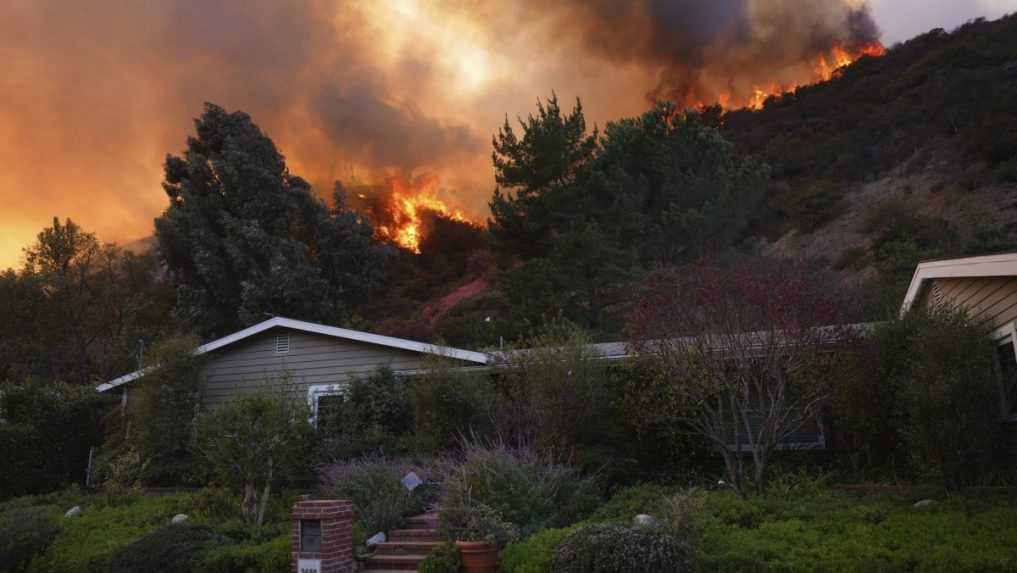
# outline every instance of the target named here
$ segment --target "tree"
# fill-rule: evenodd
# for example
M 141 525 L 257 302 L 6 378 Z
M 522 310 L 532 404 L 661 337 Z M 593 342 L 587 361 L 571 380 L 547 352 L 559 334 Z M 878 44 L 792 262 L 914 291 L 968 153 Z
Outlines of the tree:
M 229 113 L 214 104 L 206 104 L 204 112 L 196 121 L 196 137 L 190 137 L 184 157 L 166 156 L 164 187 L 171 204 L 155 224 L 159 245 L 178 290 L 178 310 L 208 334 L 220 334 L 263 319 L 265 314 L 282 314 L 310 320 L 337 322 L 348 315 L 351 305 L 361 302 L 380 281 L 387 249 L 374 241 L 372 227 L 345 207 L 343 190 L 337 184 L 331 210 L 314 197 L 307 182 L 288 171 L 284 159 L 270 139 L 242 112 Z
M 136 351 L 139 339 L 151 339 L 173 327 L 166 320 L 170 306 L 155 258 L 149 255 L 137 255 L 108 244 L 104 245 L 70 219 L 64 221 L 54 218 L 53 225 L 42 230 L 33 244 L 25 249 L 25 263 L 20 272 L 8 271 L 0 275 L 0 308 L 6 308 L 3 341 L 0 345 L 0 373 L 14 380 L 29 376 L 83 383 L 107 379 L 136 365 Z
M 241 493 L 241 513 L 247 523 L 260 526 L 263 522 L 273 485 L 289 473 L 296 470 L 309 457 L 308 444 L 313 430 L 308 421 L 308 411 L 299 398 L 282 393 L 274 393 L 266 390 L 237 397 L 202 416 L 199 426 L 199 449 L 210 464 L 218 478 Z
M 539 255 L 549 247 L 552 231 L 561 226 L 560 219 L 568 219 L 570 190 L 578 181 L 583 168 L 592 160 L 597 146 L 597 132 L 587 133 L 581 102 L 577 101 L 571 113 L 563 115 L 556 96 L 552 95 L 545 104 L 537 101 L 537 115 L 518 121 L 523 131 L 521 139 L 515 132 L 507 119 L 494 138 L 492 155 L 498 186 L 490 204 L 492 215 L 490 229 L 498 244 L 510 252 L 525 258 Z
M 837 348 L 851 338 L 851 329 L 839 326 L 840 311 L 836 302 L 803 279 L 789 272 L 757 270 L 746 264 L 723 266 L 702 262 L 659 273 L 651 279 L 646 293 L 629 318 L 630 343 L 655 377 L 656 392 L 647 393 L 644 408 L 663 412 L 705 439 L 724 460 L 730 482 L 741 496 L 747 494 L 745 453 L 751 454 L 752 470 L 749 482 L 758 494 L 765 490 L 767 465 L 780 442 L 817 417 L 829 395 L 834 363 L 840 357 Z

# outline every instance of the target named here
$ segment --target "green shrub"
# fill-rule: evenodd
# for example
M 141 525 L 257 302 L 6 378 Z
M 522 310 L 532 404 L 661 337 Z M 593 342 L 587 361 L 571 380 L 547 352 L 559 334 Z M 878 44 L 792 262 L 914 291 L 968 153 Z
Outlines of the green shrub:
M 590 517 L 590 521 L 597 522 L 615 522 L 629 524 L 635 515 L 644 514 L 654 514 L 664 500 L 673 490 L 657 484 L 645 484 L 625 488 L 614 494 L 607 503 L 600 506 Z
M 518 530 L 514 525 L 506 521 L 498 511 L 482 503 L 468 502 L 469 503 L 447 506 L 443 506 L 439 520 L 439 527 L 446 538 L 464 541 L 486 541 L 502 548 L 508 543 L 519 537 Z
M 484 435 L 490 428 L 489 414 L 494 398 L 494 392 L 488 375 L 465 374 L 455 371 L 452 365 L 433 359 L 422 376 L 414 377 L 410 384 L 410 396 L 415 426 L 415 446 L 419 452 L 437 453 L 449 450 L 457 446 L 462 436 L 477 433 Z
M 460 555 L 456 546 L 452 543 L 442 543 L 432 549 L 428 556 L 420 563 L 417 569 L 418 573 L 458 573 L 461 563 Z
M 286 479 L 302 475 L 307 469 L 314 430 L 307 421 L 306 403 L 300 398 L 284 392 L 261 391 L 240 396 L 203 415 L 200 420 L 199 449 L 220 482 L 241 493 L 240 511 L 245 521 L 260 526 L 264 521 L 273 486 Z
M 554 461 L 527 448 L 513 448 L 501 443 L 487 444 L 475 441 L 464 443 L 463 460 L 448 465 L 444 477 L 445 495 L 441 503 L 443 508 L 464 507 L 477 503 L 491 507 L 507 521 L 517 527 L 523 536 L 545 528 L 566 526 L 588 515 L 599 501 L 596 482 L 590 478 L 583 477 L 577 469 Z
M 236 544 L 220 546 L 211 550 L 205 555 L 201 565 L 201 570 L 211 573 L 246 573 L 250 571 L 261 573 L 291 573 L 293 568 L 291 550 L 291 534 L 287 526 L 279 534 L 265 540 L 253 540 Z
M 423 512 L 428 501 L 429 473 L 424 467 L 406 461 L 376 456 L 330 464 L 321 471 L 321 489 L 324 495 L 335 498 L 348 499 L 353 502 L 359 519 L 371 533 L 396 529 L 406 516 Z M 425 483 L 411 492 L 400 482 L 409 471 L 415 471 Z
M 202 525 L 188 525 L 178 524 L 165 527 L 151 532 L 121 549 L 112 560 L 111 573 L 135 573 L 139 571 L 154 573 L 189 573 L 197 568 L 203 552 L 216 542 L 217 536 L 210 527 Z
M 555 573 L 673 573 L 691 572 L 696 570 L 695 557 L 687 544 L 675 537 L 650 528 L 631 528 L 610 524 L 593 524 L 582 528 L 568 535 L 557 549 L 551 570 Z
M 407 453 L 413 426 L 413 421 L 406 381 L 393 373 L 391 369 L 382 368 L 368 376 L 350 379 L 344 394 L 320 405 L 316 423 L 319 438 L 318 457 L 326 461 L 341 460 L 369 454 L 376 455 L 390 455 Z
M 499 562 L 503 573 L 549 573 L 558 547 L 567 536 L 577 529 L 576 525 L 568 528 L 548 529 L 537 532 L 523 540 L 512 542 L 499 553 Z
M 0 426 L 0 450 L 3 454 L 3 460 L 0 464 L 0 500 L 17 496 L 52 491 L 75 483 L 84 485 L 89 449 L 102 443 L 101 420 L 102 411 L 110 402 L 110 396 L 97 393 L 92 385 L 84 387 L 61 383 L 27 380 L 21 383 L 0 383 L 0 412 L 5 420 Z
M 0 571 L 8 573 L 19 573 L 27 570 L 29 563 L 46 549 L 56 536 L 60 529 L 53 518 L 45 512 L 44 508 L 21 508 L 13 511 L 0 519 Z

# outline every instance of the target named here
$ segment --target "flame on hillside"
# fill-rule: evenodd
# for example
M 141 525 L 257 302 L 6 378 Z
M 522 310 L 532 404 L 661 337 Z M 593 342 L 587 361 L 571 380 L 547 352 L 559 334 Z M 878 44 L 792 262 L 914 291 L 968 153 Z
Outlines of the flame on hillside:
M 450 205 L 439 196 L 438 179 L 430 175 L 422 175 L 409 180 L 399 177 L 393 177 L 381 185 L 359 187 L 351 204 L 355 209 L 367 213 L 376 226 L 378 235 L 416 254 L 420 254 L 420 244 L 426 234 L 426 217 L 428 213 L 464 223 L 473 223 L 463 211 Z
M 757 110 L 762 109 L 766 101 L 770 97 L 792 92 L 800 87 L 824 82 L 833 79 L 840 69 L 850 65 L 865 56 L 878 57 L 885 55 L 886 51 L 883 45 L 878 42 L 872 42 L 853 49 L 849 49 L 837 44 L 826 52 L 818 56 L 811 64 L 811 69 L 806 72 L 803 81 L 786 83 L 772 82 L 764 84 L 756 84 L 752 86 L 752 94 L 747 98 L 736 98 L 730 93 L 723 93 L 718 96 L 716 103 L 726 110 L 741 107 L 746 107 Z

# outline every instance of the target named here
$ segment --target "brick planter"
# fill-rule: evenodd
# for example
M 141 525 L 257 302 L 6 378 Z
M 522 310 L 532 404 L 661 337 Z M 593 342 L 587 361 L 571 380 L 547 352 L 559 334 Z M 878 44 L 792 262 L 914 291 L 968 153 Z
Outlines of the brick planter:
M 354 569 L 352 538 L 353 507 L 351 502 L 336 500 L 305 500 L 295 504 L 291 513 L 293 524 L 292 546 L 293 572 L 298 573 L 352 573 Z M 319 569 L 313 569 L 314 562 L 319 562 Z M 300 567 L 300 560 L 305 560 L 305 568 Z M 302 548 L 302 542 L 309 546 Z

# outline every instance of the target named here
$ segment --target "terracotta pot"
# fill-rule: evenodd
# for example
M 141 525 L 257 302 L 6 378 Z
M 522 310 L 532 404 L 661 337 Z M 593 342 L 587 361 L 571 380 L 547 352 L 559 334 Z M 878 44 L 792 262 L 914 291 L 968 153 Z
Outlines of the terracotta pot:
M 462 568 L 462 573 L 494 573 L 498 570 L 497 551 L 496 546 L 485 541 L 456 541 L 456 545 L 459 550 L 461 556 Z

